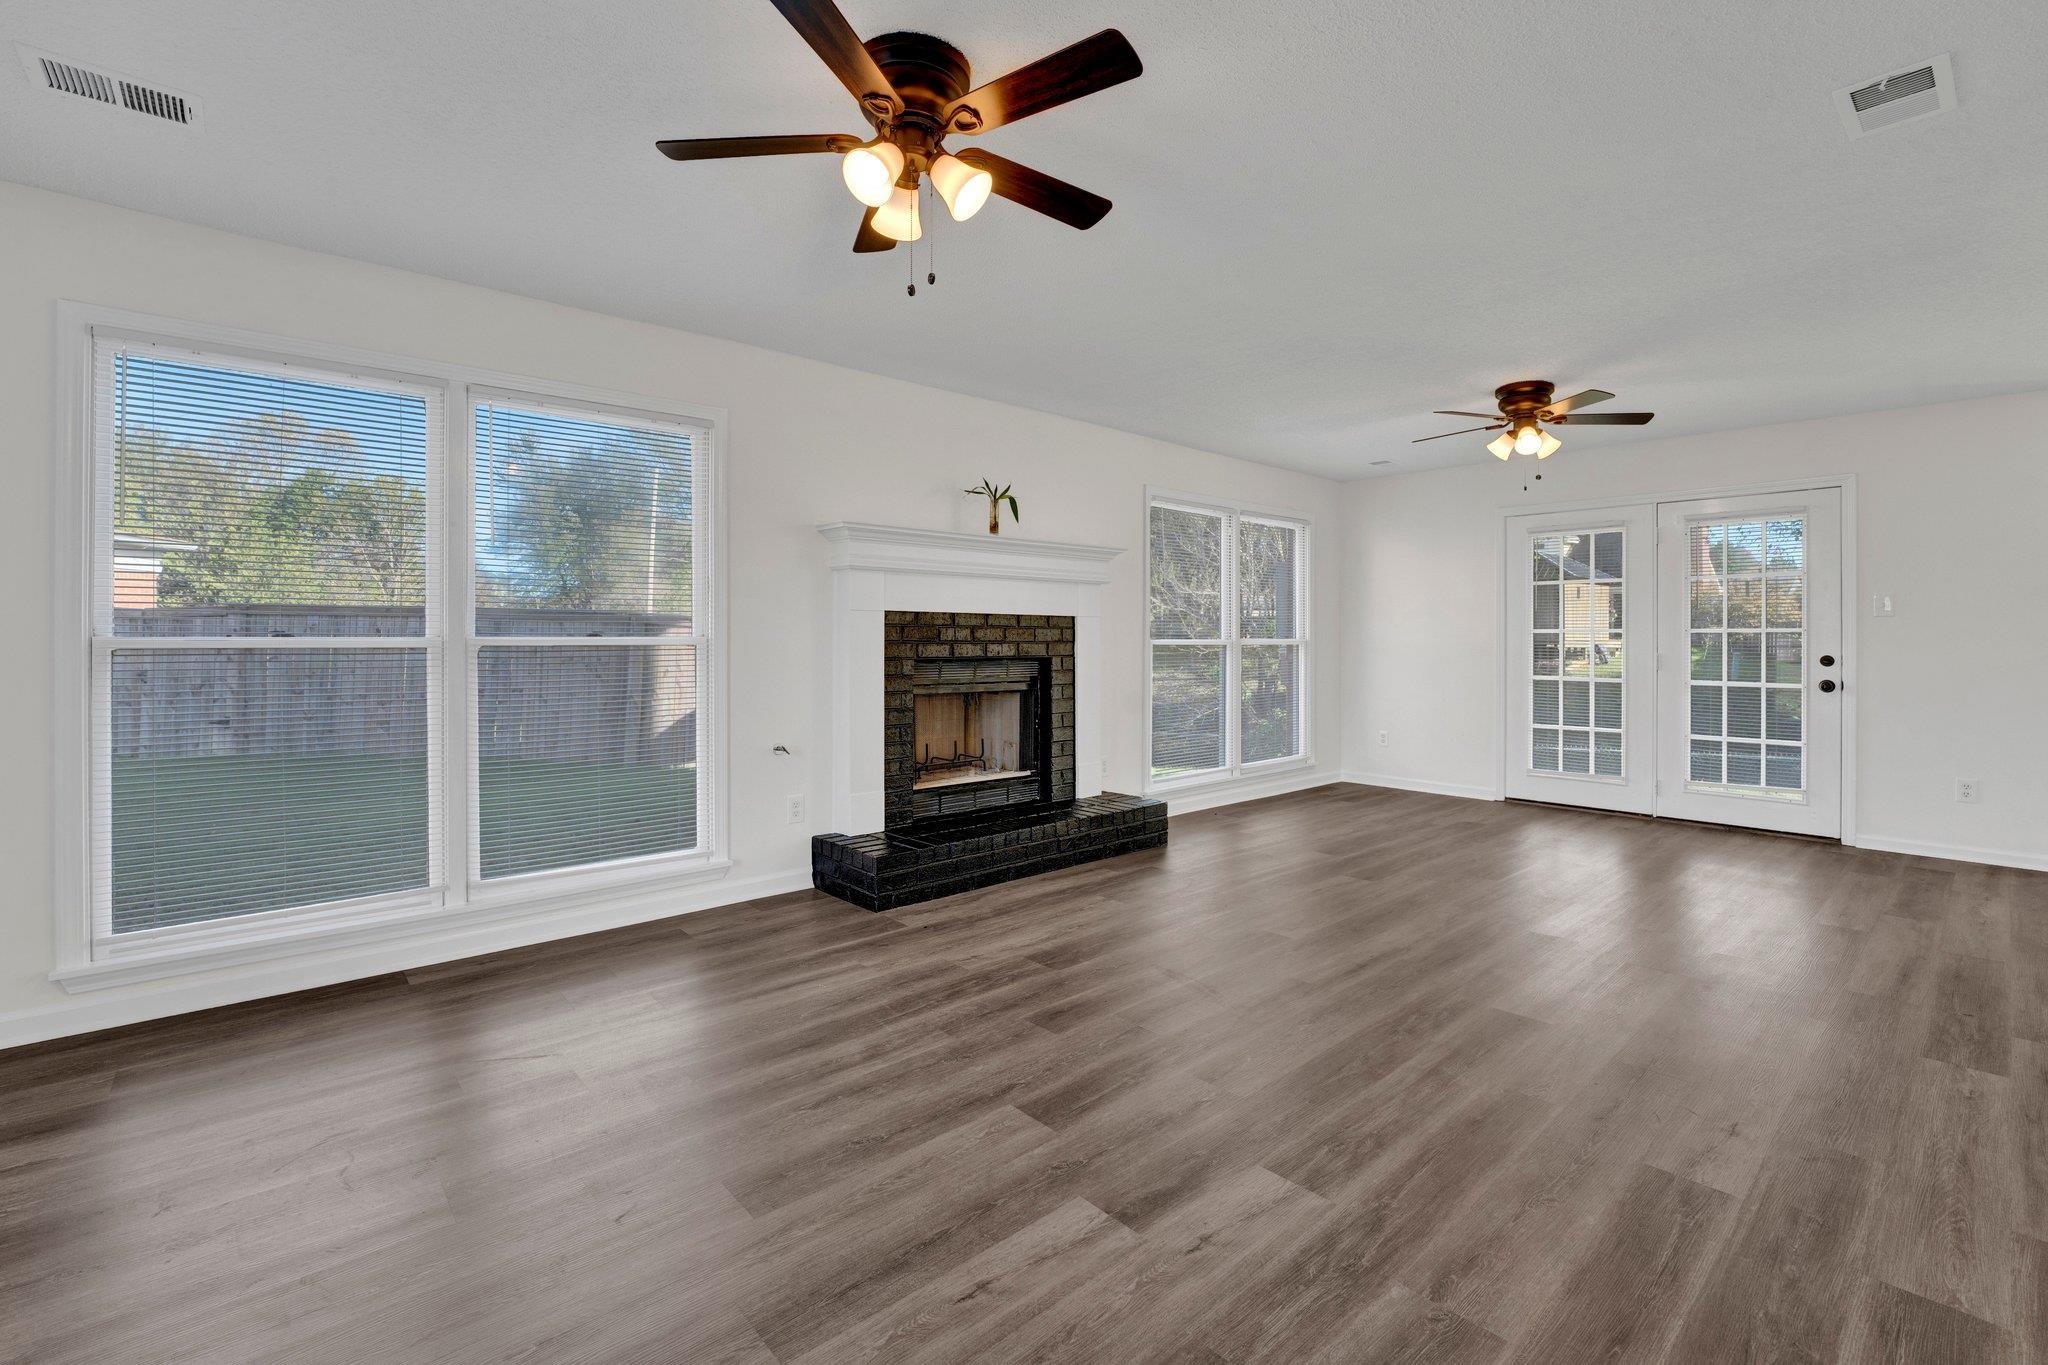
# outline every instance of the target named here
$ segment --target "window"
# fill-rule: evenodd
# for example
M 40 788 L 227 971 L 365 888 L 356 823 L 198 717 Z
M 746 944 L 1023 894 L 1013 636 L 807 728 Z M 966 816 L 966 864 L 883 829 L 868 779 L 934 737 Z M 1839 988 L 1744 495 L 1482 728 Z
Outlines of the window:
M 704 700 L 693 594 L 696 580 L 696 431 L 688 427 L 488 400 L 475 404 L 478 873 L 487 879 L 593 863 L 697 850 L 705 834 L 698 720 Z
M 441 410 L 436 392 L 103 340 L 95 348 L 95 392 L 102 463 L 109 477 L 99 530 L 93 690 L 98 728 L 93 789 L 95 929 L 119 937 L 321 903 L 342 903 L 425 889 L 439 882 L 436 785 L 430 776 L 439 623 L 429 597 L 428 451 L 440 442 Z
M 710 859 L 713 828 L 707 714 L 713 696 L 704 521 L 709 427 L 691 419 L 469 386 L 455 376 L 390 375 L 180 346 L 95 328 L 90 355 L 89 580 L 79 620 L 90 631 L 83 726 L 88 827 L 79 841 L 87 958 L 192 948 L 232 931 L 237 941 L 523 894 L 545 875 L 579 870 L 578 883 Z M 473 442 L 456 441 L 443 413 L 466 411 Z
M 1308 632 L 1306 602 L 1308 528 L 1304 524 L 1227 507 L 1155 498 L 1148 510 L 1148 607 L 1150 646 L 1150 773 L 1154 785 L 1236 773 L 1248 768 L 1307 757 Z
M 1531 595 L 1531 709 L 1530 770 L 1537 773 L 1616 778 L 1623 776 L 1624 616 L 1625 533 L 1619 527 L 1539 534 L 1530 540 L 1528 591 Z

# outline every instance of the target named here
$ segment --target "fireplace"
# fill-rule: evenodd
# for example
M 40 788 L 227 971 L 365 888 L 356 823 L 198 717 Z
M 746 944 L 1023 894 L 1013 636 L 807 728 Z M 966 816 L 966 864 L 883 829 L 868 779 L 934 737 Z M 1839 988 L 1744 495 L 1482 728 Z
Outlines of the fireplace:
M 1101 729 L 1102 595 L 1117 548 L 852 523 L 836 523 L 818 528 L 833 549 L 833 820 L 839 832 L 812 837 L 813 885 L 868 910 L 889 911 L 973 889 L 1165 845 L 1166 807 L 1157 800 L 1104 792 Z
M 884 617 L 885 829 L 896 830 L 963 816 L 1070 800 L 1073 795 L 1073 617 L 1032 614 L 889 612 Z

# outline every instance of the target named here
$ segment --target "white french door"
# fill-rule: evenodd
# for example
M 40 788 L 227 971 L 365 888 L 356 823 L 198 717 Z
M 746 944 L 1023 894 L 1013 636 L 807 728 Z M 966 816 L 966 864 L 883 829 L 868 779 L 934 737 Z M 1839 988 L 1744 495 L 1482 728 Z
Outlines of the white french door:
M 1506 674 L 1508 747 L 1506 795 L 1515 798 L 1649 814 L 1654 803 L 1651 602 L 1654 531 L 1653 508 L 1645 506 L 1575 514 L 1543 514 L 1508 518 L 1505 551 L 1508 630 Z
M 1833 488 L 1790 494 L 1666 503 L 1658 507 L 1659 815 L 1828 837 L 1841 834 L 1843 650 L 1842 636 L 1840 492 Z
M 1775 495 L 1651 502 L 1593 510 L 1512 515 L 1504 520 L 1504 794 L 1513 798 L 1831 837 L 1841 836 L 1843 698 L 1841 490 L 1826 488 Z

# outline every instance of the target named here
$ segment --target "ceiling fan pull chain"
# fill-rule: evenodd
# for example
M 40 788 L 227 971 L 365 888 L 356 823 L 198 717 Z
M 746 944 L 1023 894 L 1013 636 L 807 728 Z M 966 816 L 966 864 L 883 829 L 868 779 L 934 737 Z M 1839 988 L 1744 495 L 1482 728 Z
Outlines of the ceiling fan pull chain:
M 915 277 L 915 243 L 908 243 L 906 254 L 909 264 L 909 282 L 907 286 L 907 295 L 914 298 L 916 294 Z
M 927 284 L 934 286 L 936 282 L 935 265 L 936 233 L 928 235 L 927 244 L 928 269 L 927 278 Z M 928 180 L 926 184 L 928 201 L 934 197 L 934 188 Z M 935 217 L 931 221 L 936 222 Z

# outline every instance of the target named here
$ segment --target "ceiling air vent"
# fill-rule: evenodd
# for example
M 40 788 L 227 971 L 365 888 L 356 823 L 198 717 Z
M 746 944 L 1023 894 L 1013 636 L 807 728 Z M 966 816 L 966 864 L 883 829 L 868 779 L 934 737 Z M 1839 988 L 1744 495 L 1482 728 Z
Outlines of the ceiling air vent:
M 199 105 L 193 98 L 126 75 L 91 67 L 22 45 L 19 50 L 24 66 L 32 80 L 53 93 L 75 96 L 182 125 L 193 125 L 198 121 Z
M 1850 136 L 1858 137 L 1883 129 L 1945 112 L 1955 107 L 1955 93 L 1949 55 L 1944 54 L 1929 62 L 1894 73 L 1877 80 L 1835 93 L 1835 102 Z

